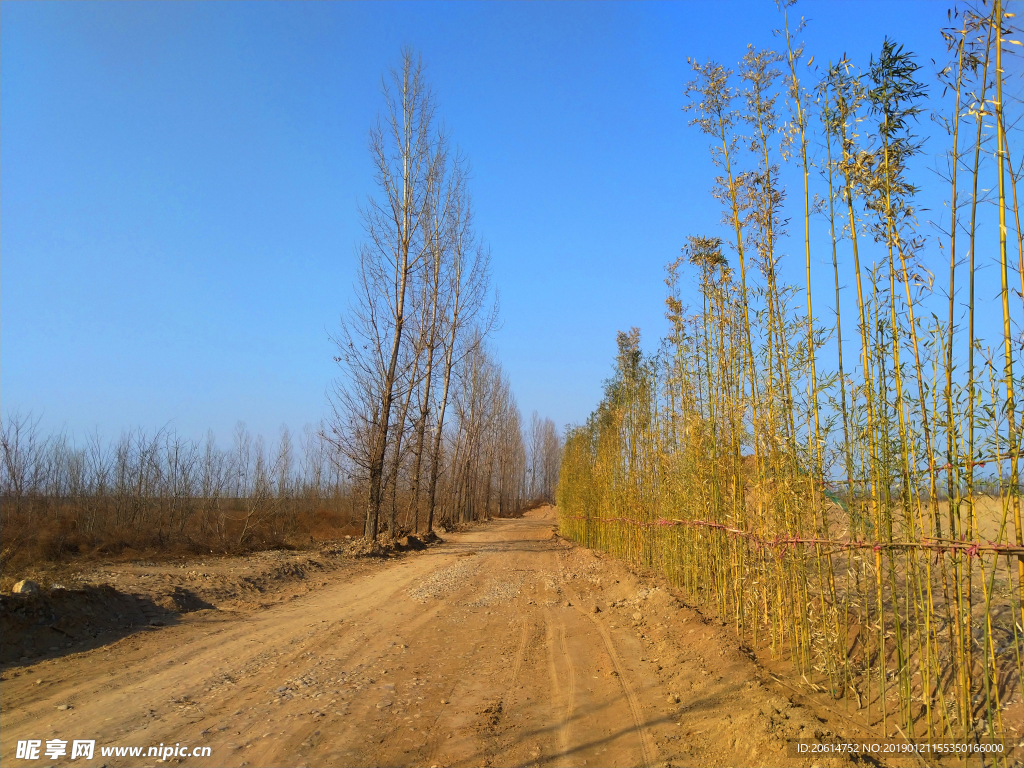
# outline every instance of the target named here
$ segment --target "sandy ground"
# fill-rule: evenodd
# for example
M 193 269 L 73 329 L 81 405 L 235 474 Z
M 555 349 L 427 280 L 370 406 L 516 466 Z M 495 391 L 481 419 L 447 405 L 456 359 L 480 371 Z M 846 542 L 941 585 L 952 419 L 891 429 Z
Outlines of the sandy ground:
M 162 609 L 155 597 L 142 623 L 124 625 L 122 637 L 102 635 L 49 650 L 44 658 L 19 658 L 3 665 L 0 687 L 0 762 L 6 765 L 387 766 L 822 766 L 855 764 L 845 757 L 797 757 L 787 750 L 788 738 L 875 737 L 834 707 L 786 693 L 737 642 L 730 629 L 684 605 L 657 581 L 638 578 L 621 564 L 555 536 L 555 509 L 542 507 L 517 520 L 495 520 L 464 533 L 447 535 L 445 544 L 387 560 L 359 559 L 338 566 L 307 555 L 301 590 L 287 584 L 272 597 L 240 601 L 234 588 L 220 605 L 215 594 L 229 566 L 191 566 L 179 578 L 208 586 L 188 594 L 193 610 L 154 620 Z M 29 740 L 78 739 L 96 739 L 95 759 L 17 760 L 16 743 Z M 100 757 L 102 746 L 147 748 L 161 744 L 211 748 L 208 758 Z M 124 572 L 124 580 L 147 581 L 137 572 Z

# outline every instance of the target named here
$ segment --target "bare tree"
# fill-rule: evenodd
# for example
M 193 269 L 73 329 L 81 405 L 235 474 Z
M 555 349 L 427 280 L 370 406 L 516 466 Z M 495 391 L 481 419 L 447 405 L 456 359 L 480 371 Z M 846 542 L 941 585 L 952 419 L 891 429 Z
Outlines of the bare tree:
M 473 346 L 472 353 L 464 358 L 455 377 L 454 410 L 457 425 L 450 467 L 447 499 L 444 510 L 445 519 L 451 521 L 480 520 L 492 515 L 521 508 L 526 490 L 526 453 L 521 426 L 522 420 L 507 378 L 498 363 L 492 359 L 481 341 Z
M 425 449 L 428 424 L 431 414 L 433 382 L 436 377 L 435 355 L 442 346 L 451 302 L 460 300 L 460 286 L 452 284 L 454 261 L 452 257 L 456 254 L 457 234 L 455 225 L 459 222 L 460 206 L 463 200 L 465 180 L 464 164 L 456 154 L 444 185 L 438 184 L 433 187 L 434 194 L 430 199 L 430 225 L 428 245 L 429 254 L 424 272 L 422 310 L 423 344 L 425 356 L 424 371 L 418 391 L 418 414 L 414 428 L 416 438 L 413 450 L 414 460 L 411 481 L 411 516 L 415 529 L 419 530 L 419 502 L 423 455 Z M 443 423 L 443 414 L 446 403 L 442 403 L 434 415 Z M 458 319 L 458 308 L 454 307 L 454 318 Z
M 535 410 L 531 416 L 528 438 L 529 494 L 531 499 L 542 499 L 550 502 L 554 501 L 560 467 L 563 440 L 551 418 L 541 419 Z
M 407 49 L 385 90 L 387 121 L 371 133 L 371 148 L 377 167 L 377 183 L 383 194 L 362 210 L 367 238 L 360 252 L 355 298 L 335 340 L 343 373 L 329 395 L 334 415 L 324 433 L 366 494 L 365 538 L 375 539 L 385 527 L 392 538 L 410 528 L 432 530 L 439 505 L 444 507 L 444 520 L 463 520 L 519 506 L 525 490 L 526 455 L 521 419 L 506 378 L 484 346 L 497 323 L 497 298 L 490 299 L 490 252 L 476 231 L 468 183 L 468 162 L 456 151 L 450 151 L 446 134 L 433 128 L 433 99 L 423 80 L 422 66 Z M 531 454 L 542 462 L 540 442 Z M 454 423 L 449 424 L 448 411 L 455 404 Z
M 472 203 L 459 174 L 449 218 L 449 237 L 450 258 L 445 260 L 443 283 L 445 313 L 439 318 L 443 332 L 438 334 L 441 340 L 442 358 L 439 399 L 434 406 L 435 412 L 432 456 L 427 495 L 427 531 L 432 530 L 437 498 L 437 485 L 443 458 L 443 433 L 445 416 L 451 389 L 453 371 L 497 324 L 497 299 L 487 312 L 490 282 L 490 253 L 474 232 Z
M 529 493 L 532 499 L 539 496 L 539 481 L 541 453 L 543 441 L 542 424 L 538 413 L 535 409 L 531 415 L 530 427 L 528 439 L 529 453 Z
M 544 420 L 542 431 L 541 486 L 541 496 L 550 503 L 554 501 L 559 477 L 563 440 L 552 420 L 549 418 Z
M 409 312 L 407 305 L 415 271 L 422 266 L 426 251 L 425 227 L 430 191 L 443 164 L 447 140 L 434 126 L 434 98 L 425 80 L 422 61 L 409 48 L 403 49 L 399 66 L 382 82 L 386 113 L 370 133 L 370 147 L 380 199 L 371 197 L 361 212 L 367 239 L 360 251 L 355 300 L 336 342 L 340 351 L 336 359 L 346 370 L 349 379 L 335 387 L 332 400 L 335 417 L 330 429 L 336 440 L 366 472 L 367 504 L 364 537 L 374 540 L 378 534 L 386 454 L 397 385 L 406 372 L 399 369 Z M 415 354 L 405 363 L 415 362 Z

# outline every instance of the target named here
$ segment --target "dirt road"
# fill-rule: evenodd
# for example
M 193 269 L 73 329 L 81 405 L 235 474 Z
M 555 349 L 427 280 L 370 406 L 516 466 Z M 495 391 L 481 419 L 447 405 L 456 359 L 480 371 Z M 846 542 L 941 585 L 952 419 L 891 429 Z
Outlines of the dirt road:
M 665 590 L 640 582 L 619 564 L 557 538 L 553 508 L 543 508 L 516 520 L 496 520 L 469 532 L 448 535 L 445 545 L 359 570 L 327 575 L 322 585 L 290 601 L 247 612 L 202 611 L 174 625 L 138 632 L 111 644 L 33 664 L 7 666 L 2 685 L 0 756 L 4 765 L 160 765 L 155 757 L 100 756 L 100 747 L 174 746 L 211 748 L 208 757 L 169 758 L 167 762 L 201 766 L 497 766 L 812 765 L 785 752 L 785 739 L 819 737 L 835 726 L 760 684 L 757 670 L 727 629 L 683 606 Z M 96 740 L 95 759 L 25 761 L 14 759 L 18 740 Z

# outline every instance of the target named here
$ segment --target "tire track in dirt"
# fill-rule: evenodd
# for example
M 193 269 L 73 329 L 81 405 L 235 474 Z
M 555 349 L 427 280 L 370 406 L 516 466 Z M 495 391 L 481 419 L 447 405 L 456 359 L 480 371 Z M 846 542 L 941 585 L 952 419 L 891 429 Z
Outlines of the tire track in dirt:
M 398 626 L 392 631 L 367 633 L 358 629 L 352 633 L 353 647 L 342 649 L 334 645 L 324 646 L 320 637 L 311 637 L 319 655 L 325 657 L 332 653 L 337 654 L 329 658 L 335 668 L 356 669 L 360 667 L 376 667 L 378 663 L 392 667 L 391 661 L 380 662 L 377 657 L 385 654 L 392 645 L 391 638 L 398 636 Z M 314 721 L 292 729 L 287 742 L 299 754 L 303 745 L 313 742 L 329 721 L 322 723 Z M 411 618 L 396 615 L 393 619 L 396 624 L 400 624 L 403 635 L 415 635 L 423 626 L 436 620 L 438 612 L 436 608 L 420 612 Z M 367 695 L 352 714 L 363 711 L 365 716 L 377 708 Z M 390 744 L 396 737 L 396 727 L 385 732 L 377 742 L 378 746 Z M 342 722 L 349 727 L 338 732 L 350 732 L 353 728 L 352 718 L 346 717 Z M 370 672 L 376 678 L 367 683 L 366 691 L 375 690 L 370 686 L 384 678 Z M 294 655 L 300 659 L 308 652 L 300 648 Z M 253 695 L 263 688 L 263 684 L 252 687 Z M 253 732 L 262 730 L 262 726 L 253 726 Z M 233 702 L 226 702 L 225 709 L 233 707 Z M 336 638 L 337 645 L 343 640 L 343 636 Z M 397 696 L 397 692 L 384 698 L 392 698 Z M 359 620 L 366 620 L 366 615 L 361 615 Z M 451 689 L 446 698 L 451 699 Z
M 567 649 L 566 640 L 566 632 L 564 624 L 559 626 L 559 646 L 567 673 L 568 683 L 568 689 L 566 697 L 566 706 L 562 721 L 563 741 L 568 744 L 571 731 L 571 721 L 574 713 L 576 693 L 576 676 L 571 657 Z
M 456 676 L 449 686 L 442 704 L 438 709 L 437 714 L 426 733 L 424 741 L 420 748 L 425 754 L 424 764 L 432 766 L 440 762 L 440 750 L 443 740 L 438 729 L 442 717 L 448 714 L 448 707 L 454 696 L 460 681 Z
M 546 648 L 553 701 L 563 699 L 561 682 L 559 678 L 554 650 L 556 646 L 555 641 L 555 628 L 553 624 L 551 614 L 549 610 L 544 611 L 546 634 L 545 648 Z M 559 743 L 559 754 L 564 757 L 568 751 L 567 733 L 562 719 L 562 725 L 559 729 L 558 739 Z M 558 720 L 557 715 L 553 720 Z
M 643 759 L 643 765 L 648 768 L 653 765 L 657 750 L 645 725 L 639 701 L 636 694 L 626 676 L 624 667 L 615 648 L 612 640 L 605 627 L 591 615 L 580 610 L 595 626 L 602 638 L 606 650 L 612 662 L 620 685 L 627 699 L 634 723 L 634 727 L 638 735 Z
M 479 754 L 487 756 L 483 761 L 489 765 L 492 755 L 500 750 L 495 729 L 509 707 L 525 659 L 529 641 L 535 625 L 524 617 L 521 610 L 517 607 L 515 620 L 520 626 L 519 638 L 512 666 L 499 696 L 492 696 L 483 712 L 478 712 L 477 716 L 487 715 L 490 722 L 490 733 L 477 734 Z M 458 700 L 456 692 L 467 683 L 457 670 L 451 670 L 451 681 L 444 698 L 449 704 L 442 705 L 417 750 L 424 756 L 420 762 L 425 765 L 443 764 L 442 754 L 447 738 L 439 727 L 445 715 L 458 717 L 458 712 L 450 707 L 451 702 Z M 479 585 L 471 585 L 467 588 L 439 596 L 446 605 L 445 610 L 450 611 L 457 605 L 465 606 L 475 604 L 458 598 L 468 592 L 479 591 Z M 492 559 L 487 555 L 498 556 L 505 553 L 505 547 L 500 545 L 495 547 L 481 548 L 486 565 Z M 485 565 L 477 564 L 476 569 L 488 570 Z M 472 553 L 460 553 L 461 557 Z M 474 659 L 479 655 L 474 650 Z
M 576 611 L 586 617 L 597 629 L 602 639 L 606 651 L 613 665 L 619 685 L 625 696 L 632 716 L 635 732 L 637 733 L 644 767 L 648 768 L 653 765 L 657 750 L 645 724 L 640 703 L 636 694 L 626 677 L 624 667 L 615 648 L 612 640 L 605 627 L 592 615 L 583 610 L 580 606 L 574 605 Z M 556 556 L 560 587 L 566 584 L 562 562 L 560 558 Z
M 441 742 L 440 736 L 437 732 L 437 728 L 441 718 L 445 713 L 444 704 L 438 710 L 436 715 L 427 732 L 424 742 L 420 748 L 425 754 L 424 764 L 433 766 L 438 763 L 438 754 Z M 447 695 L 452 695 L 451 692 Z
M 545 610 L 546 636 L 546 646 L 553 701 L 560 701 L 562 706 L 555 710 L 555 722 L 559 723 L 558 731 L 559 753 L 563 759 L 568 757 L 570 750 L 571 721 L 575 710 L 576 686 L 576 678 L 575 669 L 567 646 L 565 625 L 552 617 L 550 610 Z
M 532 625 L 523 617 L 521 612 L 516 612 L 521 625 L 520 639 L 507 687 L 510 691 L 517 682 L 522 666 L 529 637 L 531 633 Z

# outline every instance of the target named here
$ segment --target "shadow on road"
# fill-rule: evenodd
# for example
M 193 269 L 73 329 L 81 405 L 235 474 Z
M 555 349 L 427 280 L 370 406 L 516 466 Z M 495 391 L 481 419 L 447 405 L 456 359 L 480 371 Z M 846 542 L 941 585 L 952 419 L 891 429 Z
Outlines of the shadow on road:
M 52 589 L 33 594 L 0 595 L 0 632 L 4 638 L 0 649 L 0 664 L 10 668 L 31 664 L 43 658 L 54 658 L 103 646 L 127 636 L 178 623 L 181 613 L 215 608 L 187 589 L 175 587 L 157 602 L 150 598 L 121 592 L 108 585 L 70 589 Z

